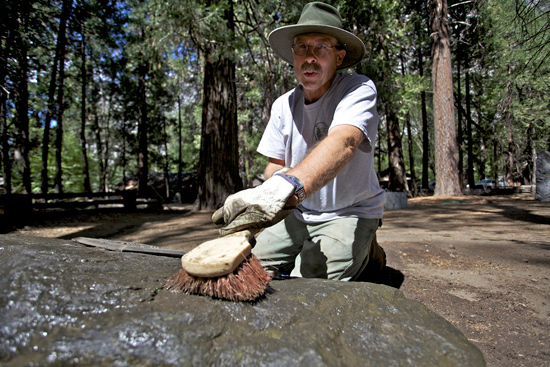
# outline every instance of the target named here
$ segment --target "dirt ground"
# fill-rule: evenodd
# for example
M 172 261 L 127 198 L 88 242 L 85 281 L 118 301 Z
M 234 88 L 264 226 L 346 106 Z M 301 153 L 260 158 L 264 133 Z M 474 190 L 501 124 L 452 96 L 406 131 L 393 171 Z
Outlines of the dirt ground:
M 408 298 L 418 300 L 447 320 L 464 333 L 466 337 L 481 349 L 489 367 L 550 366 L 550 203 L 534 201 L 533 194 L 519 194 L 510 196 L 468 196 L 448 198 L 423 197 L 409 200 L 407 209 L 386 212 L 383 226 L 378 233 L 379 242 L 387 252 L 389 272 L 404 277 L 400 288 Z M 210 220 L 211 212 L 192 213 L 190 205 L 167 205 L 162 211 L 141 210 L 137 213 L 128 214 L 120 210 L 84 211 L 61 213 L 34 214 L 26 227 L 10 232 L 14 234 L 71 239 L 80 236 L 115 239 L 188 250 L 200 243 L 217 236 L 217 230 Z

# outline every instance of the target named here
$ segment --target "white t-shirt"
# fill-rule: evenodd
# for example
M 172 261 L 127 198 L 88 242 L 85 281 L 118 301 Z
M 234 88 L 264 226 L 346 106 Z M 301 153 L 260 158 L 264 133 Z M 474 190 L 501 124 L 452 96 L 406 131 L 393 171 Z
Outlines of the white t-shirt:
M 374 166 L 373 146 L 376 138 L 379 118 L 376 108 L 377 91 L 374 82 L 365 76 L 354 74 L 337 74 L 329 90 L 316 102 L 306 105 L 302 85 L 278 98 L 272 106 L 271 117 L 258 147 L 258 152 L 270 158 L 284 160 L 287 167 L 294 167 L 302 161 L 316 144 L 326 136 L 331 128 L 338 125 L 354 125 L 364 132 L 366 138 L 356 152 L 353 159 L 340 171 L 336 177 L 320 190 L 312 194 L 302 203 L 300 212 L 295 211 L 298 218 L 308 223 L 320 222 L 340 217 L 356 217 L 374 219 L 382 218 L 384 202 L 384 191 L 380 188 Z

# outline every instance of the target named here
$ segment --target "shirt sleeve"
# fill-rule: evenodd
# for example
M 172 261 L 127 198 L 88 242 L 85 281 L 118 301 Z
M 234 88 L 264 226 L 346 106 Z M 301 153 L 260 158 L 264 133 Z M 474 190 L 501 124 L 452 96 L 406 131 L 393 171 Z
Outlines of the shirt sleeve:
M 355 126 L 363 132 L 366 138 L 359 147 L 360 150 L 369 153 L 373 150 L 377 132 L 379 119 L 376 107 L 377 97 L 377 92 L 374 83 L 369 79 L 364 76 L 365 80 L 358 84 L 356 82 L 349 87 L 336 108 L 330 128 L 340 125 L 350 125 Z

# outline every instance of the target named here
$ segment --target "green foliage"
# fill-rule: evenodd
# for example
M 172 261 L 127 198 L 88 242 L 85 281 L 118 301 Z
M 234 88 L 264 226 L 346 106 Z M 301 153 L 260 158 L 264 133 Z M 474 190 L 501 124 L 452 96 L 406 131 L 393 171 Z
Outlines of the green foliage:
M 268 35 L 275 28 L 296 22 L 306 1 L 274 0 L 213 1 L 181 0 L 85 0 L 73 4 L 69 22 L 66 62 L 63 162 L 64 191 L 83 191 L 83 168 L 80 136 L 82 103 L 86 102 L 85 135 L 93 190 L 112 189 L 124 176 L 137 173 L 138 76 L 140 66 L 147 66 L 146 99 L 149 127 L 150 170 L 176 172 L 179 166 L 181 121 L 181 150 L 183 171 L 197 172 L 200 143 L 203 56 L 209 45 L 216 45 L 212 58 L 232 56 L 237 66 L 236 86 L 237 93 L 241 174 L 249 180 L 263 172 L 267 159 L 255 152 L 270 115 L 271 106 L 275 99 L 297 85 L 292 67 L 276 57 L 267 42 Z M 461 77 L 461 96 L 465 95 L 465 71 L 469 73 L 471 84 L 473 135 L 476 179 L 495 173 L 500 176 L 511 170 L 515 178 L 525 180 L 525 168 L 533 164 L 533 155 L 528 150 L 550 150 L 550 63 L 546 62 L 550 46 L 542 41 L 547 35 L 548 13 L 517 0 L 478 0 L 470 2 L 449 1 L 449 23 L 452 35 L 455 68 L 460 62 L 461 74 L 455 69 L 455 82 Z M 388 167 L 385 124 L 387 111 L 396 112 L 401 127 L 406 163 L 413 159 L 418 177 L 422 167 L 422 130 L 420 92 L 426 92 L 428 117 L 431 121 L 430 26 L 427 1 L 413 0 L 328 1 L 339 8 L 347 28 L 363 40 L 367 48 L 367 57 L 355 70 L 374 80 L 378 88 L 381 119 L 378 160 L 382 171 Z M 32 44 L 29 53 L 29 104 L 32 190 L 38 193 L 40 185 L 41 146 L 62 1 L 35 0 L 25 33 Z M 5 143 L 12 166 L 14 191 L 22 191 L 21 166 L 15 141 L 13 100 L 8 98 L 1 118 Z M 14 95 L 13 75 L 17 67 L 8 37 L 2 37 L 3 89 Z M 84 100 L 81 94 L 82 81 L 80 48 L 83 34 L 85 39 L 87 82 Z M 55 145 L 50 138 L 47 175 L 52 186 L 55 172 Z M 233 5 L 236 31 L 230 33 L 223 14 Z M 9 30 L 14 19 L 4 16 L 2 25 Z M 409 137 L 403 128 L 406 120 L 410 121 L 412 133 Z M 510 153 L 515 157 L 514 167 L 505 167 Z M 423 74 L 420 73 L 419 54 L 423 55 Z M 413 157 L 405 147 L 411 141 Z
M 528 5 L 511 0 L 504 1 L 488 1 L 484 16 L 492 21 L 487 40 L 493 53 L 490 58 L 491 64 L 485 66 L 492 71 L 485 79 L 489 82 L 490 88 L 488 92 L 491 97 L 483 105 L 495 109 L 487 114 L 494 118 L 494 123 L 499 127 L 496 131 L 495 143 L 500 154 L 495 164 L 501 176 L 507 175 L 510 180 L 526 182 L 533 179 L 532 165 L 535 157 L 533 152 L 550 149 L 550 118 L 548 112 L 550 108 L 550 85 L 549 81 L 550 71 L 548 64 L 540 64 L 533 61 L 538 59 L 540 54 L 548 53 L 550 49 L 549 43 L 538 48 L 533 48 L 531 42 L 526 42 L 524 33 L 519 31 L 520 27 L 518 14 L 534 14 Z M 537 29 L 548 25 L 548 17 L 536 17 L 522 21 L 529 21 L 531 26 Z M 526 176 L 525 167 L 531 167 L 530 176 Z M 512 164 L 509 158 L 510 154 L 514 159 Z

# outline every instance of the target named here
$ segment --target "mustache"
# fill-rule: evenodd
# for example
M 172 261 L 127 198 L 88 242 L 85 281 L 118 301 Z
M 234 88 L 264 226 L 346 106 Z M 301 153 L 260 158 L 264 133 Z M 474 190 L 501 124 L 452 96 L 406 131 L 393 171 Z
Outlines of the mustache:
M 321 68 L 318 64 L 312 63 L 304 63 L 301 68 L 301 73 L 313 71 L 311 72 L 318 72 L 322 69 Z

